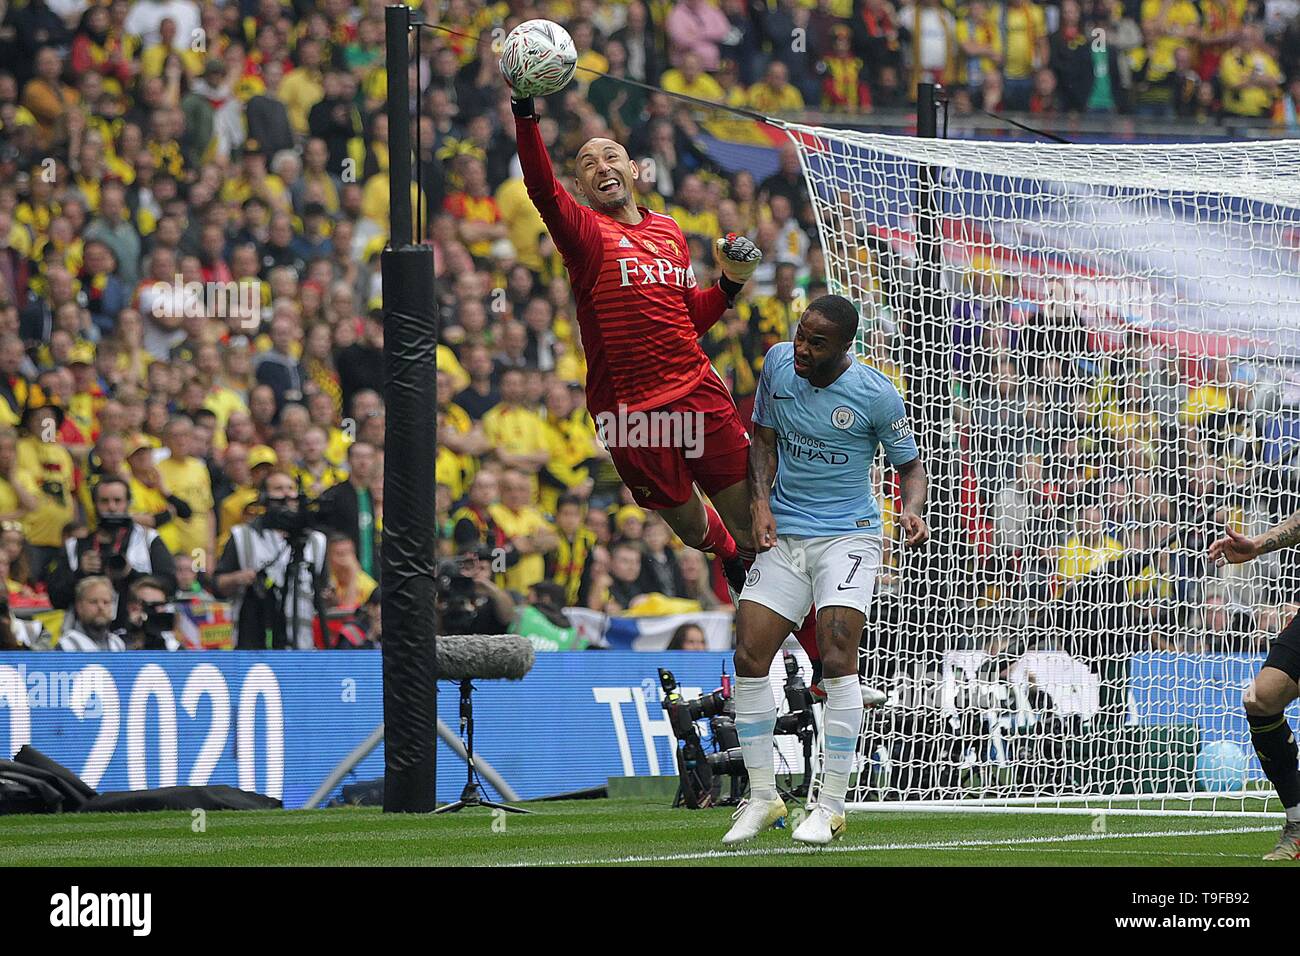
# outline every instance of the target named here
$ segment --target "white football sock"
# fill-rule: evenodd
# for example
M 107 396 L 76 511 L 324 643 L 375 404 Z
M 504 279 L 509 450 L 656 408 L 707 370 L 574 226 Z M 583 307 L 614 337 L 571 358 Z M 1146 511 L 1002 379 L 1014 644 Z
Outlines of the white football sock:
M 738 677 L 734 679 L 735 690 L 736 726 L 743 757 L 750 783 L 750 796 L 752 800 L 771 800 L 777 796 L 774 771 L 773 736 L 777 710 L 769 677 Z
M 827 696 L 824 714 L 823 737 L 824 776 L 817 803 L 835 813 L 843 813 L 848 784 L 861 729 L 864 711 L 858 675 L 851 675 L 825 679 L 823 683 Z
M 1300 806 L 1285 808 L 1285 814 L 1287 822 L 1300 822 Z

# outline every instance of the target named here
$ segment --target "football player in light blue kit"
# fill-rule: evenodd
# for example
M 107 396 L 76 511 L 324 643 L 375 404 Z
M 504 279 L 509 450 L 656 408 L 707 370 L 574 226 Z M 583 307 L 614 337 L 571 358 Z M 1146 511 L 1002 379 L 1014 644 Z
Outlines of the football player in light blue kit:
M 787 814 L 785 803 L 776 791 L 772 739 L 777 710 L 768 676 L 776 651 L 813 605 L 817 607 L 817 641 L 825 673 L 824 778 L 817 805 L 793 833 L 795 841 L 825 845 L 845 831 L 844 800 L 864 713 L 858 675 L 858 649 L 883 551 L 881 517 L 871 480 L 872 465 L 878 446 L 901 477 L 901 524 L 907 548 L 921 546 L 930 535 L 923 517 L 927 480 L 899 393 L 883 374 L 855 360 L 850 351 L 858 326 L 858 312 L 848 299 L 828 294 L 812 302 L 801 317 L 793 342 L 775 345 L 766 355 L 756 398 L 749 463 L 753 533 L 758 554 L 738 603 L 735 698 L 737 728 L 752 790 L 723 843 L 749 840 Z

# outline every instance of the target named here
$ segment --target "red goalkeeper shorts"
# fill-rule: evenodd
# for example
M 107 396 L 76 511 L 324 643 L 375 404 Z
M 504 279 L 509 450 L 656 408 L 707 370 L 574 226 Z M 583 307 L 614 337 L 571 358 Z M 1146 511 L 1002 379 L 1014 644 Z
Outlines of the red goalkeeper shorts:
M 691 498 L 694 483 L 708 496 L 746 479 L 749 438 L 735 404 L 723 381 L 712 371 L 691 392 L 651 412 L 625 412 L 626 420 L 618 420 L 617 434 L 601 429 L 614 464 L 625 485 L 629 487 L 637 504 L 648 510 L 662 510 L 682 505 Z M 639 437 L 635 431 L 638 417 L 645 431 Z

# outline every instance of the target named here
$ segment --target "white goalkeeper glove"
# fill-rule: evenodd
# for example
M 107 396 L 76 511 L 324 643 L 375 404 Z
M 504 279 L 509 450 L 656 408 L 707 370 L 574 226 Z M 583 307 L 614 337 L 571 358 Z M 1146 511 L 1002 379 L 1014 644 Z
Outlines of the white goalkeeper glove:
M 724 276 L 736 285 L 743 285 L 753 274 L 762 258 L 762 253 L 754 243 L 747 237 L 731 233 L 725 237 L 717 239 L 715 245 L 715 258 Z

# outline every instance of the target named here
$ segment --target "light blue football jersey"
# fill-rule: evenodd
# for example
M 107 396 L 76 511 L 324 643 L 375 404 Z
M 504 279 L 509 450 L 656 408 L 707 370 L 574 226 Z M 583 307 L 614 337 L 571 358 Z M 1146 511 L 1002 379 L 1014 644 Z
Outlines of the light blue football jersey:
M 855 360 L 828 388 L 817 388 L 795 373 L 793 343 L 773 345 L 765 357 L 752 416 L 755 424 L 774 429 L 777 436 L 778 465 L 770 503 L 779 536 L 818 537 L 857 533 L 882 534 L 880 511 L 871 482 L 871 467 L 878 447 L 883 447 L 888 461 L 896 467 L 917 458 L 918 452 L 901 397 L 891 381 L 878 371 Z

